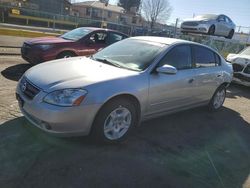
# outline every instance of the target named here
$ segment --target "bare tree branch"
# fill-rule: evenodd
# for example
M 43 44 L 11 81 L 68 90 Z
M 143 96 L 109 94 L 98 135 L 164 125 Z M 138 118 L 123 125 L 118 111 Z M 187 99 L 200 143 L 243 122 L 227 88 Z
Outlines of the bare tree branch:
M 172 9 L 170 5 L 168 0 L 143 0 L 142 3 L 142 10 L 146 19 L 150 24 L 150 27 L 152 30 L 156 22 L 163 22 L 168 20 L 170 16 Z

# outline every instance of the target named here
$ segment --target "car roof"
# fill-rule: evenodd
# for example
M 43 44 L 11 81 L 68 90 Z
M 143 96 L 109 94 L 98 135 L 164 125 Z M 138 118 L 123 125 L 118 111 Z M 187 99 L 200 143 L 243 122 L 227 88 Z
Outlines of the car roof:
M 119 31 L 110 29 L 103 28 L 93 27 L 79 27 L 81 28 L 90 30 L 95 31 L 110 31 L 122 34 L 123 35 L 129 36 L 128 35 Z
M 185 40 L 173 38 L 162 37 L 150 36 L 139 36 L 137 37 L 131 37 L 130 39 L 144 40 L 145 41 L 151 42 L 155 42 L 163 44 L 170 45 L 176 43 L 184 43 L 197 44 L 197 43 Z

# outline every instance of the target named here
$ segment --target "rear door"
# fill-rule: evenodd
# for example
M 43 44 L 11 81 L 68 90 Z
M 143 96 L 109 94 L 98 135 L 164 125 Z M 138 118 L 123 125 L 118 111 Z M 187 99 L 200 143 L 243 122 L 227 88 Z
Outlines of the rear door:
M 208 48 L 202 46 L 196 45 L 192 45 L 193 57 L 193 61 L 195 62 L 195 66 L 194 70 L 195 72 L 194 83 L 193 87 L 196 92 L 195 97 L 196 97 L 195 101 L 205 101 L 210 100 L 213 94 L 221 82 L 221 78 L 223 75 L 221 68 L 221 66 L 220 57 L 214 52 Z
M 216 34 L 219 35 L 225 36 L 225 33 L 227 33 L 227 24 L 225 18 L 225 16 L 221 15 L 220 15 L 217 20 L 216 30 Z
M 162 66 L 166 64 L 174 66 L 178 70 L 176 74 L 169 74 L 157 73 L 155 70 L 150 76 L 149 100 L 148 115 L 159 113 L 177 108 L 186 106 L 196 102 L 193 99 L 193 82 L 194 72 L 192 68 L 191 48 L 190 45 L 178 45 L 169 51 L 163 58 L 157 66 L 158 67 Z

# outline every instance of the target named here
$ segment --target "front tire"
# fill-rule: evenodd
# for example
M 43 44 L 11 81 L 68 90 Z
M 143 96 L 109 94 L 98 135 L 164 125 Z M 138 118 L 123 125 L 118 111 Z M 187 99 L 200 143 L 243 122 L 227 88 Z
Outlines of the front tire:
M 210 27 L 208 31 L 208 35 L 214 35 L 215 31 L 215 26 L 213 25 L 211 26 Z
M 137 117 L 136 108 L 130 101 L 126 99 L 121 98 L 119 99 L 115 99 L 109 102 L 103 106 L 97 115 L 94 122 L 92 129 L 92 137 L 95 141 L 107 143 L 116 143 L 124 141 L 135 126 L 137 122 Z
M 57 57 L 57 59 L 69 58 L 72 57 L 77 56 L 72 52 L 67 51 L 60 53 Z
M 220 109 L 222 107 L 226 97 L 226 87 L 223 85 L 219 87 L 215 92 L 211 100 L 210 101 L 209 106 L 209 110 L 212 111 L 216 111 Z

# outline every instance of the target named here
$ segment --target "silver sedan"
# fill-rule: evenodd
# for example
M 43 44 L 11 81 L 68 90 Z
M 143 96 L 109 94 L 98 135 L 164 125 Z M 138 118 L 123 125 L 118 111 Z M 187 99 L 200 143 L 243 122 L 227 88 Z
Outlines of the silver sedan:
M 203 15 L 197 16 L 191 19 L 186 19 L 181 25 L 181 32 L 184 33 L 201 33 L 210 35 L 223 36 L 230 39 L 233 37 L 235 30 L 235 25 L 231 19 L 228 16 L 224 15 L 205 14 Z
M 16 91 L 21 110 L 25 117 L 34 125 L 47 132 L 65 136 L 86 135 L 90 134 L 98 140 L 110 142 L 118 142 L 124 140 L 134 127 L 139 125 L 141 121 L 182 110 L 204 105 L 208 105 L 210 110 L 218 110 L 223 104 L 226 93 L 226 88 L 232 79 L 232 68 L 217 52 L 210 48 L 196 43 L 175 39 L 156 37 L 134 37 L 114 44 L 106 48 L 89 58 L 79 57 L 57 60 L 38 65 L 28 70 L 20 80 Z

